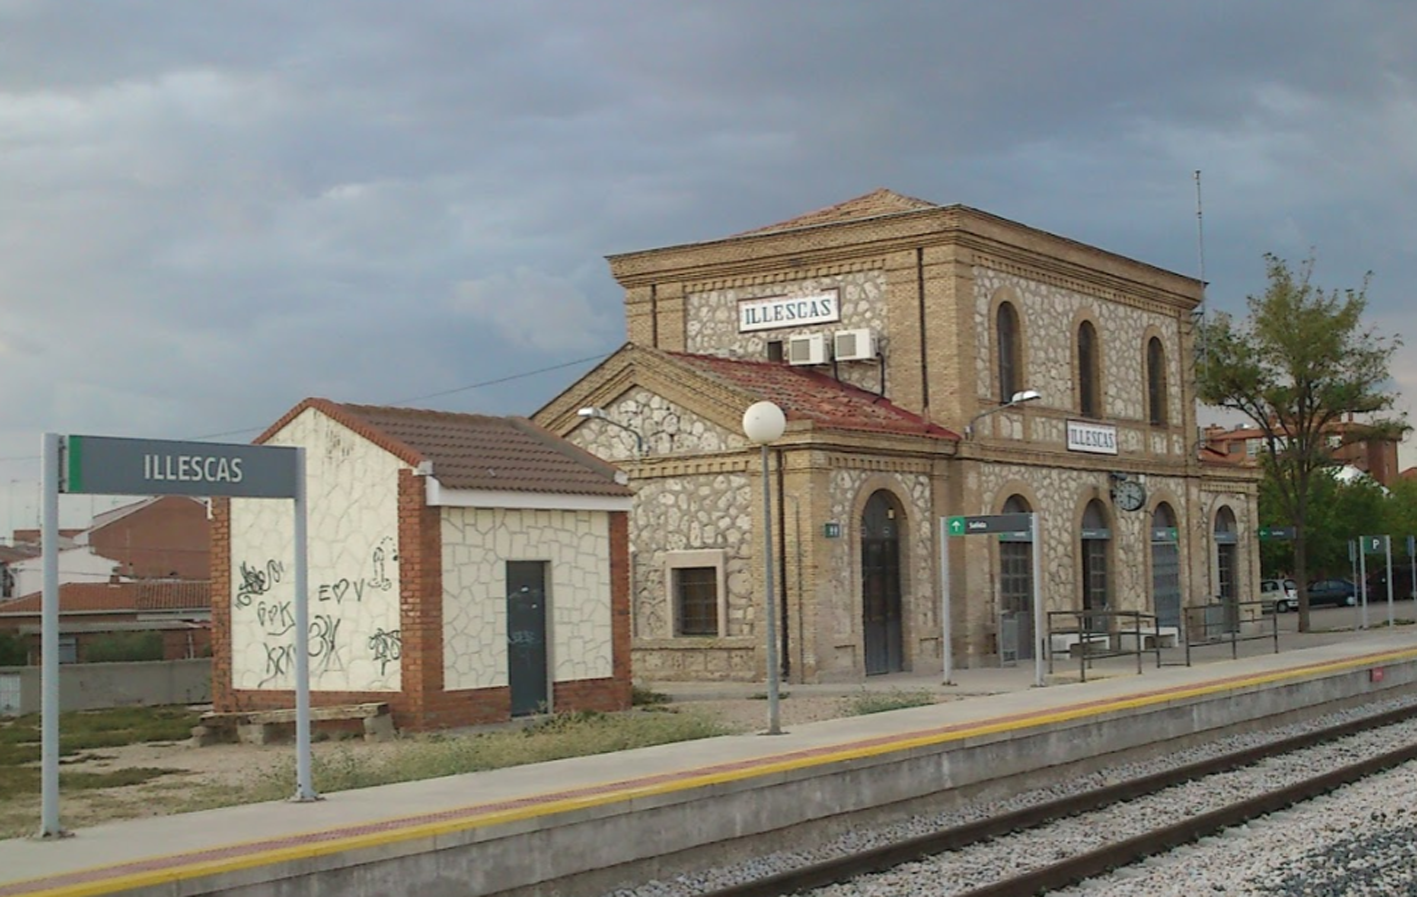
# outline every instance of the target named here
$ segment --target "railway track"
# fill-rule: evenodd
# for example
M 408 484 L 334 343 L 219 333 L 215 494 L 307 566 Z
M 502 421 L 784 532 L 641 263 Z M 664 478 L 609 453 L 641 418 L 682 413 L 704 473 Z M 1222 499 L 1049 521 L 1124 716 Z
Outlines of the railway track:
M 1404 707 L 1168 770 L 876 848 L 834 858 L 766 877 L 706 892 L 706 897 L 780 897 L 847 883 L 933 857 L 1091 813 L 1097 813 L 1189 783 L 1253 766 L 1268 760 L 1416 719 L 1412 707 Z M 1417 738 L 1408 744 L 1185 818 L 984 884 L 951 892 L 962 897 L 1007 897 L 1038 894 L 1057 889 L 1168 850 L 1334 790 L 1417 758 Z

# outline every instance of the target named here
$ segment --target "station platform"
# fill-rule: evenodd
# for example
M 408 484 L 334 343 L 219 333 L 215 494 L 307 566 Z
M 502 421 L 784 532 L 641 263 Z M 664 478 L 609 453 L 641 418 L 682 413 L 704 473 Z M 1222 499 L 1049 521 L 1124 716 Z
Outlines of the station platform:
M 1085 683 L 1067 681 L 1064 666 L 1048 687 L 1033 687 L 1033 667 L 957 670 L 952 686 L 939 683 L 939 674 L 905 675 L 832 686 L 791 686 L 792 692 L 929 687 L 955 691 L 961 699 L 922 707 L 793 726 L 783 735 L 744 734 L 404 784 L 333 793 L 317 803 L 266 803 L 102 825 L 53 841 L 18 839 L 0 842 L 0 895 L 149 895 L 420 894 L 571 893 L 558 884 L 587 870 L 610 870 L 595 885 L 611 886 L 618 875 L 673 871 L 669 858 L 701 862 L 716 843 L 768 843 L 768 834 L 792 826 L 890 807 L 957 789 L 981 792 L 1006 778 L 1107 762 L 1107 754 L 1244 723 L 1408 690 L 1417 684 L 1417 626 L 1297 637 L 1280 654 L 1250 642 L 1237 660 L 1220 645 L 1197 652 L 1192 666 L 1136 667 L 1118 658 L 1096 664 Z M 678 700 L 728 697 L 751 685 L 665 683 Z

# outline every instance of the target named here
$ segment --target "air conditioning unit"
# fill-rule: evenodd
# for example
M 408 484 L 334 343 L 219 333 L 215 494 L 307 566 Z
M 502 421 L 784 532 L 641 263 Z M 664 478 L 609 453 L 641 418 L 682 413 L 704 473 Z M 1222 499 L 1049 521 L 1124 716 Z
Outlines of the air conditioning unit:
M 871 360 L 877 356 L 877 343 L 874 331 L 868 328 L 838 331 L 834 334 L 833 347 L 833 357 L 838 361 Z
M 814 365 L 823 364 L 828 361 L 826 349 L 825 337 L 821 334 L 806 335 L 790 337 L 787 342 L 787 362 L 792 365 Z

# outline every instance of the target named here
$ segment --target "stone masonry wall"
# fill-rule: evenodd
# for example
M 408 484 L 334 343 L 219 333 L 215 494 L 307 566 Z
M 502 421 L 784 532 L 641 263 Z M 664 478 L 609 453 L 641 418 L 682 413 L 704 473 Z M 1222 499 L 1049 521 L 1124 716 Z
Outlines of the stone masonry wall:
M 744 436 L 721 427 L 646 389 L 634 388 L 603 408 L 608 418 L 637 432 L 644 440 L 646 456 L 681 455 L 697 455 L 742 450 L 750 446 Z M 587 417 L 565 438 L 600 458 L 614 463 L 635 459 L 636 443 L 634 434 L 603 420 Z
M 813 333 L 824 333 L 830 345 L 831 334 L 839 330 L 870 328 L 876 332 L 883 353 L 888 350 L 886 278 L 882 270 L 872 269 L 791 280 L 725 285 L 688 293 L 686 304 L 687 352 L 759 360 L 767 359 L 766 341 Z M 808 295 L 836 290 L 840 303 L 840 320 L 836 322 L 742 333 L 738 332 L 738 303 L 743 300 Z M 880 375 L 875 365 L 850 363 L 839 366 L 838 372 L 842 379 L 863 388 L 875 389 Z

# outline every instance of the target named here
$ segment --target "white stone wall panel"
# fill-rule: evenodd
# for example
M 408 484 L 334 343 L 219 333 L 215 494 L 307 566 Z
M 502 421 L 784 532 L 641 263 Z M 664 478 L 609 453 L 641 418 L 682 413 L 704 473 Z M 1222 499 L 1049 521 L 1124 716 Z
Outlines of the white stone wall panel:
M 409 465 L 313 408 L 305 410 L 266 444 L 306 446 L 308 519 L 309 647 L 312 691 L 399 691 L 401 649 L 398 550 L 398 471 Z M 232 499 L 231 504 L 232 676 L 235 689 L 293 689 L 295 656 L 293 518 L 291 502 L 279 500 Z
M 609 678 L 613 673 L 609 514 L 594 511 L 445 508 L 442 515 L 444 654 L 445 689 L 452 690 L 507 686 L 507 655 L 506 562 L 510 560 L 546 561 L 548 565 L 548 647 L 553 681 Z

